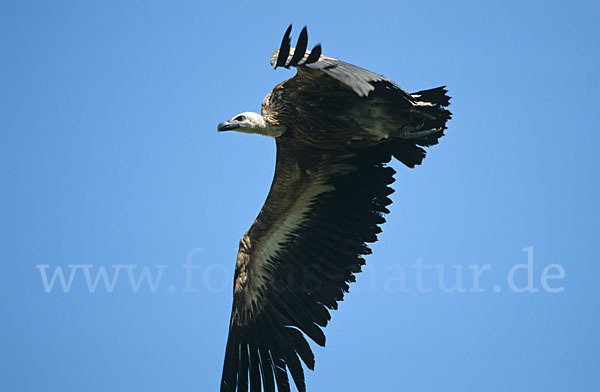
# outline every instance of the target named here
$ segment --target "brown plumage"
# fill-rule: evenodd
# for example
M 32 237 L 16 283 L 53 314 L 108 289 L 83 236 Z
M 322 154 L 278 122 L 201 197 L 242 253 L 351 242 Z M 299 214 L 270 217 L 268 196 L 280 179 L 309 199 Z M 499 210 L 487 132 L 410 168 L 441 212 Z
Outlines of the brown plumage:
M 305 336 L 322 346 L 326 343 L 323 330 L 330 318 L 330 310 L 335 309 L 364 263 L 364 256 L 371 252 L 367 244 L 376 241 L 389 204 L 394 170 L 386 165 L 393 156 L 411 168 L 420 163 L 426 154 L 422 146 L 434 145 L 443 134 L 450 112 L 444 108 L 450 103 L 443 87 L 409 94 L 382 76 L 333 58 L 322 56 L 320 45 L 308 53 L 306 27 L 302 31 L 295 51 L 289 45 L 290 26 L 286 32 L 280 49 L 274 52 L 271 62 L 273 66 L 296 67 L 298 71 L 296 76 L 276 86 L 262 103 L 262 115 L 243 113 L 219 125 L 219 131 L 232 130 L 276 137 L 277 159 L 274 179 L 267 199 L 256 220 L 240 241 L 234 280 L 234 298 L 220 391 L 289 391 L 288 370 L 299 391 L 305 391 L 303 366 L 314 369 L 314 357 Z

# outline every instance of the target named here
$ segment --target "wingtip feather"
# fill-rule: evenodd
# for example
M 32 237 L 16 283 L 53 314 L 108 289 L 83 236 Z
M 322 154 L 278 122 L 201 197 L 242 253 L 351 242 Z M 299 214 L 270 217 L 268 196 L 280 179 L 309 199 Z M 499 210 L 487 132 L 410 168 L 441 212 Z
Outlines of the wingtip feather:
M 286 30 L 283 37 L 278 57 L 274 66 L 275 70 L 277 67 L 284 66 L 290 51 L 290 37 L 292 29 L 292 23 Z
M 321 55 L 322 49 L 321 44 L 317 44 L 312 50 L 308 57 L 304 62 L 303 65 L 314 63 L 318 61 Z
M 287 69 L 291 66 L 297 66 L 299 62 L 305 55 L 308 42 L 308 38 L 307 27 L 305 26 L 302 30 L 300 34 L 292 57 L 289 61 L 285 66 Z

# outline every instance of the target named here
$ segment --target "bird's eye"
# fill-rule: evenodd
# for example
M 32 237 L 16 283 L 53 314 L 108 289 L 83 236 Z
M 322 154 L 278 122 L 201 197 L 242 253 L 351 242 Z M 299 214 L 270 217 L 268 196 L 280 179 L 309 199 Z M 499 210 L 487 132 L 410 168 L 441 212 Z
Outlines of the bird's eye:
M 234 121 L 244 121 L 246 119 L 245 116 L 241 115 L 236 117 L 235 116 Z

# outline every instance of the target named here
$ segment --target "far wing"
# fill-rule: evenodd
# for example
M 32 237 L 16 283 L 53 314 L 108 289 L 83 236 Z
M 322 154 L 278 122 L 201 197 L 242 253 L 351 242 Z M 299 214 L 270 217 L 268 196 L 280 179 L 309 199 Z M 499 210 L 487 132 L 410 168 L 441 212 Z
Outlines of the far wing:
M 302 67 L 321 71 L 351 88 L 354 92 L 360 96 L 367 96 L 375 87 L 374 83 L 383 83 L 392 88 L 400 90 L 400 88 L 392 81 L 383 76 L 360 67 L 347 63 L 338 59 L 321 55 L 321 44 L 315 46 L 311 52 L 306 50 L 308 40 L 307 29 L 305 26 L 300 34 L 296 48 L 290 48 L 290 42 L 291 24 L 286 31 L 280 49 L 275 50 L 272 55 L 270 62 L 273 67 L 276 68 L 281 66 L 287 68 L 292 67 L 298 67 L 299 72 L 302 72 Z
M 269 195 L 257 219 L 241 240 L 236 266 L 234 285 L 234 298 L 220 391 L 276 391 L 290 391 L 288 376 L 289 370 L 299 391 L 305 391 L 305 386 L 302 362 L 311 370 L 314 366 L 314 356 L 305 336 L 322 346 L 326 343 L 323 330 L 330 318 L 329 309 L 335 309 L 364 263 L 363 256 L 371 252 L 366 243 L 374 242 L 391 200 L 387 196 L 394 191 L 388 185 L 393 182 L 393 169 L 384 166 L 390 158 L 390 154 L 380 149 L 365 149 L 355 153 L 331 152 L 303 147 L 286 138 L 278 138 L 276 172 Z

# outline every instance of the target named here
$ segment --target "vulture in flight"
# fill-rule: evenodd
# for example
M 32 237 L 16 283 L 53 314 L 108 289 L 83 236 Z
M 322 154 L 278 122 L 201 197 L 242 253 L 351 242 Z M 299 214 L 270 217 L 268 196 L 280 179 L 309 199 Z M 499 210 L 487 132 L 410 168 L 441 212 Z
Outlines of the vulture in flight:
M 389 204 L 394 170 L 386 165 L 393 157 L 412 169 L 426 157 L 424 147 L 435 145 L 442 136 L 451 113 L 446 109 L 450 99 L 444 86 L 408 94 L 392 81 L 378 74 L 322 54 L 320 44 L 307 52 L 308 40 L 306 26 L 301 32 L 295 49 L 290 47 L 291 24 L 278 50 L 273 53 L 270 62 L 273 67 L 296 67 L 295 76 L 277 85 L 262 102 L 261 113 L 244 112 L 218 125 L 218 131 L 232 131 L 270 136 L 276 140 L 276 167 L 273 181 L 265 203 L 255 221 L 241 239 L 235 268 L 232 309 L 220 391 L 290 391 L 289 373 L 299 392 L 306 390 L 303 367 L 314 370 L 315 358 L 306 338 L 321 346 L 326 345 L 323 330 L 330 319 L 330 311 L 336 309 L 371 251 L 367 244 L 375 242 Z

